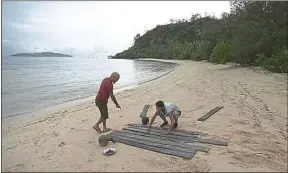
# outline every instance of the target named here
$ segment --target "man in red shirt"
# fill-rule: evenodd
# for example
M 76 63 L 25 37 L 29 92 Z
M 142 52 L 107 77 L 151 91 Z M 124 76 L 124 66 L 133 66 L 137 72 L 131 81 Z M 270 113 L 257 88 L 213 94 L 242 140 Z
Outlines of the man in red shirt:
M 113 93 L 113 84 L 114 84 L 118 81 L 120 77 L 119 73 L 115 72 L 113 72 L 110 77 L 103 79 L 99 88 L 98 93 L 95 99 L 95 103 L 98 108 L 99 108 L 101 115 L 101 116 L 98 121 L 93 127 L 96 131 L 100 133 L 109 131 L 110 129 L 106 127 L 106 121 L 108 118 L 108 109 L 107 105 L 109 97 L 109 95 L 114 103 L 115 103 L 116 107 L 122 109 L 116 100 L 116 99 Z M 103 121 L 103 131 L 101 130 L 99 126 Z

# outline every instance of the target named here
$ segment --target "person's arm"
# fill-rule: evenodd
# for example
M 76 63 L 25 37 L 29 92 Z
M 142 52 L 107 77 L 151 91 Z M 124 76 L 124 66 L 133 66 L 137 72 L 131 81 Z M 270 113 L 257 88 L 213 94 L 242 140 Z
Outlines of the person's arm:
M 170 122 L 171 120 L 170 127 L 168 130 L 168 133 L 172 130 L 175 122 L 174 117 L 172 112 L 170 112 L 169 114 Z
M 113 91 L 111 92 L 109 93 L 111 94 L 109 94 L 112 100 L 113 101 L 117 108 L 121 108 L 120 107 L 116 99 L 114 93 L 113 95 Z
M 148 127 L 148 131 L 150 129 L 155 119 L 159 113 L 157 112 L 159 111 L 156 111 L 151 120 Z

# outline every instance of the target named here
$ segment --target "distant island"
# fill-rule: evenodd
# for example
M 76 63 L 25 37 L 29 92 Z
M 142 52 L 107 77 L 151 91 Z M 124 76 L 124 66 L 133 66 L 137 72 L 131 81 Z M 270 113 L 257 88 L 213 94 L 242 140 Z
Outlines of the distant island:
M 43 52 L 39 53 L 19 53 L 11 55 L 9 56 L 24 57 L 73 57 L 70 55 L 63 54 L 59 53 L 47 52 Z

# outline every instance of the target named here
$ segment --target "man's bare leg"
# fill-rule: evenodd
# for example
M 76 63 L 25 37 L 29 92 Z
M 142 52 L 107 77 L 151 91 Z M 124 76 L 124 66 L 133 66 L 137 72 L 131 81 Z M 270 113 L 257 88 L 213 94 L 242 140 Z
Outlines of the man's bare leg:
M 103 124 L 105 123 L 104 122 L 102 118 L 100 117 L 98 121 L 93 127 L 98 133 L 102 133 L 102 131 L 99 126 L 103 121 Z M 103 125 L 103 126 L 104 126 L 104 125 Z
M 178 116 L 173 115 L 175 123 L 174 121 L 174 123 L 173 128 L 177 128 L 178 124 Z
M 175 122 L 173 128 L 177 128 L 178 124 L 178 120 L 180 115 L 181 115 L 181 112 L 175 111 L 174 110 L 173 115 Z
M 103 119 L 103 132 L 107 132 L 111 130 L 110 128 L 107 128 L 106 123 L 106 119 Z

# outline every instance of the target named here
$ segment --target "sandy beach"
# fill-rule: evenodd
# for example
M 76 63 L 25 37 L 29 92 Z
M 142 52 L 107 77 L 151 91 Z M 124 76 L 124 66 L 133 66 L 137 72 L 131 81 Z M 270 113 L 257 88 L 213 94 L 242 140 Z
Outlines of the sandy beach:
M 94 172 L 107 171 L 142 172 L 146 171 L 169 172 L 179 172 L 246 171 L 287 171 L 287 75 L 271 73 L 256 69 L 240 67 L 233 65 L 216 65 L 206 62 L 180 61 L 171 61 L 182 64 L 172 72 L 160 78 L 123 91 L 115 95 L 122 109 L 118 110 L 110 99 L 109 104 L 110 117 L 107 123 L 108 127 L 119 130 L 129 123 L 141 123 L 139 115 L 144 105 L 149 104 L 154 105 L 149 109 L 148 116 L 152 117 L 155 110 L 154 103 L 160 99 L 176 103 L 184 111 L 179 121 L 179 129 L 198 131 L 208 133 L 210 136 L 229 143 L 228 147 L 212 146 L 208 153 L 198 152 L 191 161 L 133 147 L 118 143 L 109 143 L 109 147 L 114 147 L 118 150 L 115 155 L 107 157 L 102 154 L 104 148 L 97 143 L 99 135 L 92 127 L 100 116 L 98 109 L 94 103 L 94 96 L 88 99 L 46 109 L 27 116 L 8 118 L 2 120 L 2 171 L 90 171 Z M 216 106 L 225 106 L 221 110 L 202 123 L 196 120 Z M 154 126 L 159 126 L 161 119 L 157 118 Z

